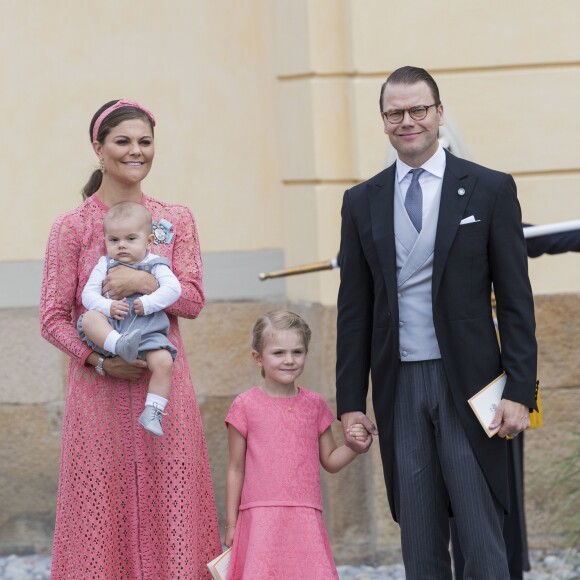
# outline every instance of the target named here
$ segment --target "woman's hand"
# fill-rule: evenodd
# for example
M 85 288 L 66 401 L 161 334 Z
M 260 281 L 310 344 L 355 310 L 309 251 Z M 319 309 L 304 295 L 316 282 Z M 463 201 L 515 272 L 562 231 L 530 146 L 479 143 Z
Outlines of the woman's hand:
M 107 297 L 114 300 L 120 300 L 131 295 L 136 293 L 145 294 L 150 294 L 158 288 L 157 282 L 154 276 L 146 272 L 119 265 L 109 270 L 107 275 L 104 280 L 102 290 L 103 296 Z
M 136 380 L 140 378 L 143 373 L 147 368 L 147 365 L 145 361 L 138 359 L 132 363 L 128 363 L 121 358 L 117 356 L 110 358 L 106 358 L 103 364 L 103 368 L 108 375 L 121 379 L 130 380 Z

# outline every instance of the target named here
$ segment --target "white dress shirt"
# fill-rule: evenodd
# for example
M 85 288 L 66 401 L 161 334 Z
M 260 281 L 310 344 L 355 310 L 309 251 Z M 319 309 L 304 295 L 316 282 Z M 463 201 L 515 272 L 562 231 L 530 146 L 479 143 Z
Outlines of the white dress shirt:
M 443 148 L 440 145 L 434 155 L 421 166 L 425 171 L 419 177 L 419 181 L 423 195 L 423 210 L 422 210 L 423 222 L 427 217 L 432 207 L 434 199 L 441 188 L 446 165 L 446 156 Z M 408 189 L 411 183 L 412 177 L 410 172 L 413 168 L 401 161 L 397 155 L 396 164 L 396 178 L 399 184 L 399 189 L 403 198 L 403 204 Z

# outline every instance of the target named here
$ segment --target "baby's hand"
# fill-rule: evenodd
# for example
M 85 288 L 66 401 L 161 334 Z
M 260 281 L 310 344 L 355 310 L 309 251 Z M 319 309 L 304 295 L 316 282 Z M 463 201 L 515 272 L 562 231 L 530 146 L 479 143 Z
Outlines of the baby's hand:
M 125 298 L 119 301 L 117 300 L 113 300 L 110 309 L 110 316 L 117 320 L 123 320 L 126 315 L 128 314 L 129 310 L 129 306 Z
M 363 425 L 359 423 L 355 423 L 348 428 L 348 432 L 351 436 L 359 441 L 366 441 L 368 436 L 372 436 Z
M 142 302 L 138 297 L 133 303 L 133 309 L 135 313 L 136 314 L 140 316 L 144 316 L 144 308 Z

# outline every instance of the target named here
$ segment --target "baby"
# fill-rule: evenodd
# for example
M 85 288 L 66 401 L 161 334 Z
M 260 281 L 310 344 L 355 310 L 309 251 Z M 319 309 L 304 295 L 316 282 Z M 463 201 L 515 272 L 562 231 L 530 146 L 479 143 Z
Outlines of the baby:
M 87 311 L 79 317 L 77 328 L 80 338 L 95 351 L 105 357 L 119 356 L 130 363 L 138 357 L 146 360 L 151 376 L 144 410 L 138 420 L 144 428 L 158 436 L 164 435 L 161 423 L 163 413 L 169 397 L 173 364 L 178 349 L 168 340 L 169 321 L 164 309 L 172 305 L 181 296 L 181 285 L 171 270 L 168 259 L 154 255 L 149 250 L 155 238 L 152 232 L 152 216 L 144 206 L 135 202 L 122 202 L 113 206 L 105 215 L 103 226 L 107 256 L 101 257 L 91 274 L 82 294 L 82 302 Z M 149 295 L 135 294 L 117 301 L 102 296 L 102 285 L 109 269 L 117 266 L 124 266 L 149 272 L 156 278 L 159 288 Z M 103 357 L 96 366 L 97 373 L 105 375 Z

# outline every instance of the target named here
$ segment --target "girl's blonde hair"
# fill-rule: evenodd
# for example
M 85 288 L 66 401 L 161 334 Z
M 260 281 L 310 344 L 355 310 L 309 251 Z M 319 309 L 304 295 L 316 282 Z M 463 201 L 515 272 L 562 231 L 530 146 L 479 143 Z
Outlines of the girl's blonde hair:
M 295 330 L 301 334 L 306 352 L 308 352 L 308 348 L 311 336 L 311 331 L 308 325 L 301 316 L 293 312 L 285 310 L 273 310 L 260 317 L 254 325 L 252 336 L 252 350 L 262 354 L 265 341 L 265 335 L 269 332 L 284 330 Z

